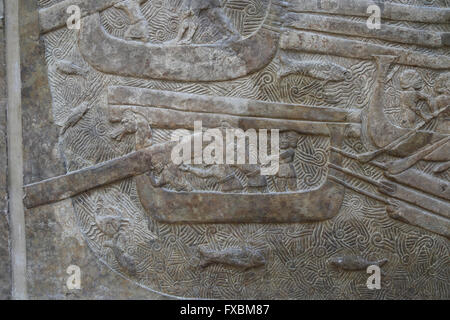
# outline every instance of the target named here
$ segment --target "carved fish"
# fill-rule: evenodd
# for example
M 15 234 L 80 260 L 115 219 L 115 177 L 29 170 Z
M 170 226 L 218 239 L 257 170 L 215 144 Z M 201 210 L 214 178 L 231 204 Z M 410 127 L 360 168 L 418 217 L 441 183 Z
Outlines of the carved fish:
M 89 104 L 85 102 L 75 108 L 65 122 L 62 128 L 61 134 L 64 134 L 68 128 L 72 127 L 76 124 L 77 124 L 79 120 L 83 117 L 90 108 Z
M 342 81 L 349 78 L 351 76 L 351 72 L 347 69 L 339 65 L 330 62 L 312 61 L 297 61 L 292 59 L 286 58 L 280 59 L 281 63 L 281 67 L 277 75 L 281 78 L 294 74 L 299 74 L 321 80 L 334 81 Z
M 62 73 L 69 75 L 86 76 L 88 70 L 81 67 L 77 65 L 70 61 L 64 60 L 60 60 L 57 64 L 57 69 Z
M 339 269 L 347 271 L 355 271 L 366 270 L 368 266 L 372 265 L 376 265 L 380 267 L 389 261 L 387 259 L 383 259 L 376 261 L 370 261 L 363 258 L 359 256 L 341 256 L 339 257 L 334 257 L 329 259 L 329 263 Z
M 223 250 L 215 250 L 211 249 L 199 248 L 200 260 L 201 258 L 200 267 L 206 267 L 212 264 L 223 264 L 231 266 L 240 268 L 247 269 L 258 267 L 264 265 L 266 261 L 263 255 L 259 252 L 253 249 L 247 248 L 230 248 Z

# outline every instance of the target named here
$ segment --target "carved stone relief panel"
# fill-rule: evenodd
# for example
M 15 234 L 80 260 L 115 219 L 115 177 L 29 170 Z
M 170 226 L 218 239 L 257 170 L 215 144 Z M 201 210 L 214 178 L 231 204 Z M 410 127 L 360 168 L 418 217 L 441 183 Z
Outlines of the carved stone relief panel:
M 391 299 L 396 298 L 449 298 L 450 156 L 450 103 L 450 8 L 447 0 L 383 1 L 381 29 L 371 29 L 366 25 L 368 1 L 347 0 L 311 1 L 249 0 L 142 0 L 76 1 L 82 13 L 79 30 L 66 27 L 67 9 L 72 1 L 38 0 L 38 19 L 51 103 L 47 111 L 57 141 L 55 166 L 63 164 L 66 172 L 43 177 L 25 186 L 24 204 L 33 212 L 64 203 L 71 206 L 60 232 L 73 235 L 89 248 L 89 252 L 113 272 L 148 291 L 170 296 L 196 298 L 272 299 L 347 298 Z M 199 146 L 207 149 L 206 133 L 224 134 L 232 129 L 241 132 L 271 132 L 265 141 L 244 138 L 245 159 L 269 140 L 279 142 L 278 171 L 265 175 L 265 161 L 226 164 L 198 162 L 174 163 L 175 136 L 182 131 L 188 139 L 203 136 Z M 367 269 L 371 264 L 382 267 L 383 279 L 380 291 L 366 288 Z M 234 139 L 224 150 L 240 149 Z

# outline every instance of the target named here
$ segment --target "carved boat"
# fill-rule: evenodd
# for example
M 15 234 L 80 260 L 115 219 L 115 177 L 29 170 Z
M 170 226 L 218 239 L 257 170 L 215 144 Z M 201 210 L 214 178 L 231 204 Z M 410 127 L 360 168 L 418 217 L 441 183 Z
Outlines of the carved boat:
M 110 108 L 110 116 L 113 121 L 119 121 L 121 113 L 130 108 L 151 121 L 153 128 L 174 129 L 181 128 L 192 129 L 194 120 L 201 120 L 204 127 L 214 128 L 219 127 L 222 121 L 227 121 L 231 126 L 241 128 L 294 130 L 302 134 L 326 136 L 330 138 L 330 144 L 337 148 L 342 146 L 344 129 L 352 122 L 357 122 L 356 117 L 352 112 L 331 108 L 311 107 L 238 98 L 212 97 L 202 95 L 118 86 L 109 88 L 108 101 Z M 151 178 L 147 173 L 136 177 L 137 189 L 141 203 L 148 213 L 156 220 L 168 223 L 236 223 L 240 222 L 257 223 L 282 223 L 316 221 L 329 219 L 337 215 L 341 206 L 346 188 L 332 180 L 331 176 L 340 178 L 343 174 L 328 166 L 328 176 L 317 188 L 309 191 L 266 193 L 227 193 L 208 191 L 200 191 L 182 192 L 153 186 Z M 329 163 L 341 165 L 342 155 L 330 152 Z
M 391 122 L 387 117 L 383 109 L 385 93 L 385 81 L 390 65 L 395 61 L 396 57 L 387 55 L 381 55 L 379 56 L 374 56 L 377 64 L 377 71 L 374 92 L 370 103 L 367 110 L 362 113 L 362 124 L 363 136 L 367 137 L 366 142 L 377 148 L 383 148 L 393 145 L 397 141 L 402 141 L 401 145 L 396 148 L 390 148 L 389 153 L 396 156 L 405 157 L 410 155 L 425 146 L 438 140 L 442 139 L 445 135 L 424 129 L 424 123 L 420 124 L 415 129 L 403 128 Z
M 172 223 L 286 223 L 319 221 L 332 218 L 338 214 L 345 194 L 345 187 L 337 183 L 328 176 L 325 182 L 317 189 L 312 191 L 296 192 L 247 194 L 241 193 L 224 193 L 204 191 L 184 192 L 179 192 L 153 186 L 150 178 L 146 173 L 136 177 L 137 190 L 142 204 L 148 213 L 155 219 L 162 222 Z M 331 143 L 340 145 L 343 136 L 332 129 L 331 138 Z M 332 153 L 329 162 L 341 164 L 342 160 L 341 155 Z M 329 175 L 342 176 L 339 172 L 329 168 Z
M 362 129 L 368 143 L 395 156 L 403 158 L 388 164 L 385 176 L 389 181 L 384 181 L 378 188 L 381 193 L 392 199 L 387 201 L 389 205 L 387 211 L 390 217 L 450 238 L 449 230 L 450 220 L 450 208 L 448 188 L 448 182 L 432 176 L 412 168 L 415 163 L 422 159 L 432 161 L 448 161 L 450 156 L 448 149 L 450 139 L 448 135 L 425 130 L 424 121 L 414 129 L 402 128 L 392 123 L 386 116 L 383 109 L 384 104 L 384 95 L 385 79 L 390 65 L 394 62 L 396 57 L 392 56 L 375 56 L 377 67 L 376 83 L 372 100 L 366 112 L 362 112 Z
M 108 34 L 102 27 L 99 12 L 83 19 L 78 42 L 80 51 L 87 62 L 95 69 L 104 73 L 141 78 L 200 82 L 230 80 L 250 74 L 264 67 L 271 62 L 277 50 L 279 37 L 278 33 L 263 26 L 255 33 L 247 38 L 234 42 L 227 42 L 212 44 L 188 45 L 166 44 L 153 44 L 134 41 L 126 41 Z

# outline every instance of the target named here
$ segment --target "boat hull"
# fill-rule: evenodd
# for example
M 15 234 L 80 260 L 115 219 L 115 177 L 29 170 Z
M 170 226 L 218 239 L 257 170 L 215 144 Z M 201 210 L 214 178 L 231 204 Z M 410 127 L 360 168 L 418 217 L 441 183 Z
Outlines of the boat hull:
M 108 34 L 101 25 L 99 13 L 84 18 L 79 34 L 79 48 L 85 60 L 94 68 L 103 73 L 150 79 L 160 79 L 178 81 L 190 81 L 201 82 L 230 80 L 245 76 L 261 69 L 271 62 L 278 48 L 278 33 L 262 28 L 255 34 L 245 39 L 234 42 L 226 42 L 208 45 L 188 45 L 166 44 L 161 45 L 151 44 L 135 41 L 127 41 Z
M 148 175 L 144 174 L 136 177 L 137 190 L 141 203 L 148 213 L 157 221 L 168 223 L 288 223 L 310 222 L 326 220 L 335 217 L 339 212 L 345 193 L 345 187 L 331 180 L 329 176 L 342 177 L 341 173 L 330 168 L 328 178 L 318 189 L 304 192 L 296 192 L 257 194 L 206 192 L 180 192 L 154 187 Z M 340 132 L 343 126 L 332 128 L 331 145 L 341 145 L 343 136 Z M 338 154 L 331 152 L 329 162 L 339 165 L 342 163 L 342 157 Z

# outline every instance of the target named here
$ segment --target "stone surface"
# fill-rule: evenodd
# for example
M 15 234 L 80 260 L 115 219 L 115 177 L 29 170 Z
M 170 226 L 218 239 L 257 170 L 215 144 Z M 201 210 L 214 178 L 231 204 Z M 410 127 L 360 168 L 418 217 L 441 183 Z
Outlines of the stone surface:
M 66 28 L 66 8 L 75 2 L 68 0 L 20 0 L 22 84 L 28 292 L 31 299 L 167 298 L 363 299 L 450 298 L 448 265 L 450 229 L 449 174 L 450 30 L 448 2 L 442 0 L 386 1 L 381 8 L 383 27 L 379 30 L 366 27 L 368 1 L 345 0 L 327 1 L 271 0 L 209 1 L 134 0 L 112 1 L 76 0 L 84 12 L 80 31 Z M 195 139 L 204 134 L 194 121 L 201 121 L 206 133 L 219 135 L 235 129 L 269 129 L 271 141 L 279 137 L 278 171 L 266 176 L 264 160 L 242 164 L 197 163 L 198 153 L 192 163 L 176 164 L 171 156 L 173 134 Z M 381 290 L 368 290 L 366 268 L 372 264 L 382 268 Z M 73 264 L 81 269 L 81 290 L 71 290 L 67 285 L 67 268 Z M 262 139 L 244 144 L 246 159 L 251 157 Z M 225 144 L 239 150 L 238 141 Z
M 7 152 L 6 129 L 6 82 L 5 59 L 5 46 L 3 18 L 3 3 L 0 1 L 0 86 L 0 300 L 11 298 L 11 278 L 9 242 L 8 206 L 7 185 Z
M 88 247 L 86 242 L 77 225 L 71 201 L 66 200 L 53 205 L 40 207 L 27 212 L 27 229 L 28 293 L 30 299 L 168 299 L 165 297 L 143 288 L 125 279 L 105 265 Z M 67 270 L 72 264 L 81 268 L 81 290 L 69 290 L 67 284 L 69 277 Z
M 162 297 L 125 280 L 102 264 L 87 246 L 76 225 L 76 220 L 70 200 L 50 206 L 43 206 L 33 210 L 26 210 L 27 269 L 28 275 L 28 295 L 30 299 L 138 299 L 149 298 L 158 299 Z M 24 181 L 29 183 L 56 176 L 65 172 L 64 165 L 57 147 L 59 131 L 53 123 L 53 118 L 49 107 L 51 98 L 48 88 L 47 74 L 43 52 L 43 44 L 39 39 L 37 6 L 36 1 L 20 1 L 21 30 L 22 66 L 22 105 L 24 129 Z M 81 290 L 68 290 L 66 282 L 69 276 L 67 269 L 71 264 L 81 267 Z

